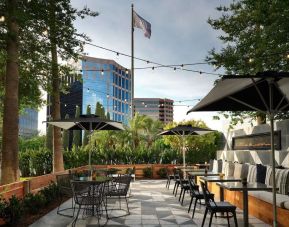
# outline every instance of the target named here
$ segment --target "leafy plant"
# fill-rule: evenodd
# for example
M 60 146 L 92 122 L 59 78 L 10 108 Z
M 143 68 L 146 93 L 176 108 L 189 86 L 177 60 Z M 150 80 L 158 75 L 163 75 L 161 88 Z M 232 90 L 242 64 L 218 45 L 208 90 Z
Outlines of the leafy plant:
M 6 223 L 10 226 L 16 226 L 19 222 L 23 214 L 23 204 L 22 200 L 13 195 L 9 200 L 6 200 L 2 199 L 0 203 L 0 217 L 3 218 Z
M 41 189 L 39 193 L 44 196 L 45 200 L 46 205 L 47 204 L 56 199 L 60 196 L 60 193 L 59 188 L 56 183 L 52 182 L 48 186 L 42 189 Z
M 27 213 L 36 214 L 46 203 L 46 198 L 42 195 L 44 194 L 39 193 L 35 194 L 30 193 L 26 195 L 23 200 L 23 204 L 25 211 L 29 212 Z
M 158 175 L 162 178 L 166 178 L 167 174 L 167 172 L 166 168 L 160 168 L 157 172 Z
M 143 176 L 146 178 L 151 178 L 153 174 L 152 169 L 151 167 L 147 167 L 143 169 Z

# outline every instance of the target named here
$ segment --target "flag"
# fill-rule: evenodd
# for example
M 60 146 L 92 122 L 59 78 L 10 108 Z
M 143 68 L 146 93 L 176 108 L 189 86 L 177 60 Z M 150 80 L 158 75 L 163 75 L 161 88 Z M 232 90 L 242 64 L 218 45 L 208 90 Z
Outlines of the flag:
M 140 16 L 134 11 L 133 12 L 133 26 L 141 29 L 144 31 L 144 36 L 148 38 L 150 38 L 151 34 L 151 24 Z

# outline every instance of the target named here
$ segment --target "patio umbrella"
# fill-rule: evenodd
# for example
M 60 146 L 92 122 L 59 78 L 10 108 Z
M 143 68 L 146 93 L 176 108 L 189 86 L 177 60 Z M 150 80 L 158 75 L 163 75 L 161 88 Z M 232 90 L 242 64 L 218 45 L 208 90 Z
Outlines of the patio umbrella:
M 248 75 L 242 76 L 224 76 L 206 96 L 194 107 L 187 112 L 189 113 L 195 111 L 257 111 L 266 114 L 270 120 L 271 136 L 272 169 L 273 179 L 273 204 L 274 226 L 277 226 L 276 192 L 275 168 L 274 125 L 274 118 L 276 113 L 289 110 L 289 102 L 288 98 L 289 92 L 289 72 L 280 72 L 268 71 L 266 72 L 260 72 L 253 76 Z
M 194 135 L 203 135 L 207 133 L 214 131 L 212 130 L 203 128 L 195 127 L 194 127 L 190 125 L 179 125 L 171 129 L 159 133 L 159 135 L 176 135 L 181 137 L 182 141 L 182 149 L 183 159 L 183 163 L 184 169 L 186 164 L 185 157 L 185 143 L 184 145 L 185 140 L 185 136 Z
M 121 123 L 101 118 L 100 117 L 96 115 L 91 114 L 89 115 L 80 115 L 80 117 L 76 118 L 48 121 L 43 121 L 54 126 L 67 130 L 89 130 L 90 134 L 92 131 L 99 130 L 124 130 L 123 126 Z M 91 168 L 91 151 L 89 151 L 89 165 Z

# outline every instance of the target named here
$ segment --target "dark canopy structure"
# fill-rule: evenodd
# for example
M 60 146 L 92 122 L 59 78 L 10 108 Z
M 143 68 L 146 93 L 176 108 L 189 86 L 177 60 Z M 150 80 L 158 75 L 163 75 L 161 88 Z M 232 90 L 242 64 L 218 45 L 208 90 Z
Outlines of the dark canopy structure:
M 185 157 L 185 151 L 184 136 L 195 135 L 203 135 L 214 131 L 212 130 L 203 128 L 195 127 L 194 127 L 190 125 L 179 125 L 171 129 L 159 133 L 159 135 L 176 135 L 181 137 L 182 141 L 183 162 L 183 164 L 184 168 L 186 164 Z
M 274 226 L 277 226 L 276 192 L 275 167 L 274 134 L 274 117 L 279 112 L 284 112 L 289 110 L 289 72 L 282 72 L 268 71 L 255 74 L 257 75 L 231 76 L 224 76 L 206 96 L 194 107 L 187 112 L 189 113 L 195 111 L 258 111 L 267 115 L 270 120 L 271 132 L 272 167 L 273 183 L 273 202 L 274 222 Z
M 91 134 L 93 130 L 98 130 L 125 130 L 124 129 L 123 125 L 119 122 L 111 121 L 106 119 L 100 118 L 100 117 L 96 115 L 91 114 L 89 115 L 80 115 L 80 117 L 79 118 L 75 118 L 59 120 L 49 121 L 44 121 L 47 123 L 66 130 L 89 130 Z M 91 168 L 91 151 L 89 151 L 89 165 Z

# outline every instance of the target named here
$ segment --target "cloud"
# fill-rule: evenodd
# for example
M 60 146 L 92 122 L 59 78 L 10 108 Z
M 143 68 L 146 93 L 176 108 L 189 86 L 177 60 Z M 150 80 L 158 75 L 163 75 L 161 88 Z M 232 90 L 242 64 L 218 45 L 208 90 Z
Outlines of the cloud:
M 134 33 L 135 39 L 135 56 L 164 64 L 179 64 L 186 63 L 203 62 L 209 50 L 213 48 L 220 48 L 220 42 L 216 37 L 221 33 L 212 29 L 207 23 L 208 17 L 219 18 L 219 13 L 214 9 L 219 5 L 219 1 L 203 0 L 184 0 L 180 1 L 172 0 L 135 0 L 133 1 L 135 11 L 152 24 L 152 34 L 151 39 L 145 38 L 142 30 L 136 28 Z M 91 37 L 92 43 L 118 51 L 130 54 L 131 48 L 131 1 L 108 0 L 85 0 L 87 6 L 93 10 L 101 12 L 98 17 L 81 20 L 76 20 L 75 24 L 78 30 L 87 34 Z M 179 70 L 174 73 L 172 69 L 165 68 L 152 71 L 151 69 L 143 70 L 135 70 L 135 93 L 136 97 L 166 97 L 176 100 L 201 98 L 208 93 L 217 77 Z M 129 58 L 121 56 L 117 58 L 115 53 L 111 53 L 94 47 L 86 46 L 86 50 L 91 56 L 95 57 L 112 59 L 118 62 L 125 67 L 130 68 L 131 63 Z M 186 108 L 182 108 L 178 107 L 175 112 L 175 119 L 180 120 L 185 116 Z M 191 69 L 213 72 L 212 67 L 207 65 L 192 66 Z M 79 8 L 83 7 L 83 1 L 73 0 L 72 5 Z M 135 67 L 149 66 L 147 64 L 136 60 Z M 231 1 L 225 0 L 221 3 L 226 5 Z M 209 122 L 209 115 L 203 114 L 199 116 L 206 116 Z

